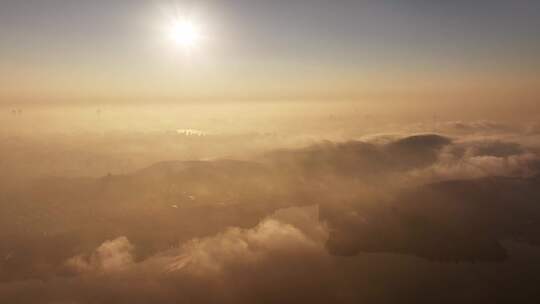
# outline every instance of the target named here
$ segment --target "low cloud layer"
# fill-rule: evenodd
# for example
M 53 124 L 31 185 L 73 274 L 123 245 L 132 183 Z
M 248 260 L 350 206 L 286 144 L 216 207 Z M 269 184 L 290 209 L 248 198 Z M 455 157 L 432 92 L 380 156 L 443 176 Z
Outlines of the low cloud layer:
M 450 294 L 448 304 L 467 298 L 478 302 L 487 301 L 488 283 L 472 283 L 472 277 L 505 286 L 523 295 L 530 295 L 536 288 L 531 284 L 540 278 L 540 270 L 530 263 L 540 259 L 540 167 L 537 139 L 532 135 L 485 122 L 467 126 L 450 124 L 463 132 L 374 135 L 361 140 L 325 141 L 299 148 L 286 148 L 257 153 L 243 160 L 228 159 L 160 162 L 131 173 L 93 178 L 56 177 L 37 180 L 4 190 L 0 202 L 0 302 L 10 303 L 91 303 L 397 303 L 429 303 L 440 293 Z M 511 283 L 524 272 L 532 283 L 516 286 Z M 505 299 L 506 294 L 501 290 L 494 291 L 499 299 Z

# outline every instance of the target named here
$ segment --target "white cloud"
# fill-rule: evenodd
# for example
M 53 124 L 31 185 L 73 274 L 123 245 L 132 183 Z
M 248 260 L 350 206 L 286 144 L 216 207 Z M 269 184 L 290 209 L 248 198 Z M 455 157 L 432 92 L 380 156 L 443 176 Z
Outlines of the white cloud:
M 113 240 L 106 241 L 97 248 L 94 252 L 89 255 L 78 255 L 71 258 L 66 262 L 66 266 L 71 269 L 81 273 L 88 272 L 99 272 L 108 273 L 121 271 L 127 269 L 134 264 L 134 258 L 133 253 L 134 247 L 126 237 L 120 237 Z

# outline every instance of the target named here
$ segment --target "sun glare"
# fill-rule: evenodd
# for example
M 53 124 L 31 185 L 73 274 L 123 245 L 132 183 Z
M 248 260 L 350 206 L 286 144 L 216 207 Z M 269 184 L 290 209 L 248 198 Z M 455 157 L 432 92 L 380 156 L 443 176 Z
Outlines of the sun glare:
M 200 28 L 197 24 L 190 20 L 174 20 L 171 24 L 169 30 L 169 38 L 173 41 L 179 46 L 186 48 L 193 48 L 197 46 L 202 38 Z

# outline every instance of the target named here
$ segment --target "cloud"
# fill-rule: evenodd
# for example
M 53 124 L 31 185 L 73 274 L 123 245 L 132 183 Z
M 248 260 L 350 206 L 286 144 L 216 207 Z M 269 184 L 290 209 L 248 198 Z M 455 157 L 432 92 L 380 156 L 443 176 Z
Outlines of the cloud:
M 535 150 L 523 146 L 518 143 L 503 141 L 498 139 L 488 138 L 475 138 L 457 141 L 441 150 L 438 156 L 438 160 L 432 166 L 412 171 L 414 175 L 422 178 L 427 181 L 435 181 L 453 179 L 465 179 L 478 178 L 488 176 L 504 176 L 525 177 L 534 175 L 540 173 L 540 157 Z
M 296 227 L 270 219 L 266 219 L 255 228 L 246 230 L 235 228 L 229 228 L 224 232 L 214 237 L 193 240 L 184 245 L 179 255 L 175 257 L 175 261 L 166 266 L 168 271 L 187 271 L 202 274 L 213 274 L 224 271 L 227 266 L 241 261 L 243 264 L 250 265 L 256 264 L 267 258 L 269 254 L 281 251 L 289 251 L 301 254 L 305 251 L 317 250 L 322 248 L 308 238 Z
M 535 154 L 514 155 L 506 157 L 486 156 L 476 156 L 467 158 L 463 158 L 451 161 L 441 162 L 425 171 L 433 180 L 465 179 L 478 178 L 488 176 L 509 176 L 522 177 L 533 176 L 539 173 L 540 165 L 540 158 Z
M 519 131 L 519 128 L 505 123 L 495 121 L 483 120 L 476 121 L 451 121 L 439 123 L 437 127 L 440 129 L 450 132 L 455 132 L 469 135 L 472 133 L 502 133 L 515 132 Z
M 186 272 L 198 275 L 217 275 L 233 265 L 241 263 L 246 267 L 254 267 L 258 264 L 263 263 L 275 255 L 287 256 L 292 253 L 301 256 L 307 256 L 315 254 L 324 255 L 324 242 L 327 233 L 313 214 L 307 215 L 307 211 L 313 213 L 313 208 L 293 208 L 280 212 L 285 213 L 292 212 L 304 216 L 304 227 L 311 232 L 310 236 L 297 227 L 293 225 L 272 217 L 265 219 L 255 227 L 250 229 L 230 228 L 215 236 L 192 240 L 186 243 L 178 250 L 163 253 L 156 257 L 151 258 L 146 262 L 153 264 L 153 260 L 160 260 L 167 272 Z
M 113 240 L 106 241 L 97 248 L 90 254 L 83 254 L 75 256 L 66 261 L 66 265 L 69 269 L 80 273 L 95 272 L 100 272 L 105 273 L 116 272 L 128 269 L 130 267 L 134 264 L 134 257 L 133 255 L 134 247 L 126 237 L 120 237 Z
M 503 157 L 507 157 L 522 154 L 526 151 L 517 143 L 509 142 L 493 141 L 495 142 L 487 142 L 477 146 L 472 152 L 477 156 L 486 156 Z
M 325 141 L 302 148 L 279 150 L 246 160 L 173 161 L 162 162 L 130 174 L 81 179 L 57 178 L 38 181 L 18 192 L 5 194 L 11 204 L 0 204 L 0 235 L 4 241 L 0 246 L 0 302 L 35 303 L 36 298 L 45 303 L 278 303 L 393 303 L 413 293 L 413 301 L 446 288 L 430 279 L 446 272 L 444 284 L 468 284 L 459 274 L 483 271 L 486 261 L 513 274 L 508 264 L 513 255 L 501 239 L 540 244 L 538 172 L 540 165 L 537 151 L 517 136 L 481 135 L 468 136 L 422 133 L 340 142 Z M 478 266 L 449 263 L 456 262 L 484 262 Z
M 135 263 L 130 253 L 132 246 L 126 237 L 120 237 L 103 243 L 90 254 L 81 254 L 66 263 L 71 264 L 75 263 L 82 271 L 74 275 L 52 278 L 40 283 L 29 280 L 0 285 L 0 300 L 19 299 L 18 303 L 32 303 L 39 293 L 42 303 L 86 303 L 96 301 L 100 303 L 146 303 L 156 301 L 160 303 L 176 303 L 180 300 L 192 303 L 252 303 L 257 301 L 274 302 L 280 299 L 288 304 L 298 300 L 319 303 L 336 299 L 332 288 L 319 287 L 325 294 L 306 292 L 321 284 L 331 286 L 334 276 L 331 271 L 330 257 L 323 246 L 328 233 L 318 219 L 318 207 L 308 207 L 283 209 L 264 219 L 256 226 L 250 229 L 230 228 L 213 236 L 192 239 L 176 249 L 166 250 Z
M 310 207 L 296 207 L 283 209 L 264 219 L 255 227 L 247 229 L 231 227 L 215 235 L 201 238 L 195 238 L 186 242 L 176 249 L 162 251 L 139 262 L 135 262 L 134 247 L 127 237 L 123 236 L 104 242 L 89 254 L 80 254 L 68 259 L 65 263 L 67 267 L 79 274 L 113 274 L 128 271 L 149 270 L 155 274 L 164 273 L 187 273 L 191 275 L 218 275 L 226 270 L 229 266 L 240 263 L 253 266 L 269 259 L 274 255 L 287 255 L 293 253 L 300 256 L 314 254 L 325 255 L 324 243 L 328 238 L 328 232 L 323 223 L 319 222 L 318 206 Z
M 175 249 L 166 250 L 136 262 L 129 258 L 132 244 L 125 236 L 105 242 L 90 253 L 82 253 L 86 265 L 96 265 L 76 275 L 52 277 L 46 280 L 31 280 L 0 283 L 0 302 L 34 303 L 37 298 L 42 303 L 176 303 L 183 301 L 194 303 L 251 303 L 256 302 L 277 303 L 355 303 L 362 302 L 393 303 L 400 302 L 405 296 L 413 302 L 428 303 L 432 296 L 446 292 L 458 286 L 466 291 L 451 294 L 448 304 L 464 298 L 482 299 L 485 290 L 470 282 L 469 274 L 474 273 L 475 281 L 491 278 L 484 266 L 445 265 L 397 255 L 379 255 L 358 253 L 355 257 L 343 258 L 331 255 L 325 248 L 326 241 L 335 231 L 335 222 L 327 228 L 328 216 L 316 206 L 310 207 L 281 209 L 263 220 L 253 228 L 229 228 L 212 236 L 192 239 Z M 420 218 L 406 217 L 410 209 L 404 208 L 396 213 L 406 212 L 393 231 L 365 229 L 371 224 L 386 229 L 391 222 L 383 216 L 372 218 L 361 209 L 353 213 L 339 215 L 340 222 L 363 222 L 365 226 L 357 225 L 356 229 L 348 231 L 350 236 L 368 235 L 384 244 L 409 246 L 426 246 L 440 251 L 451 250 L 452 255 L 456 253 L 452 242 L 460 242 L 462 238 L 455 238 L 434 226 L 433 234 L 419 238 L 423 225 L 431 225 Z M 469 253 L 493 248 L 489 242 L 484 243 L 473 234 L 466 234 L 467 243 L 457 246 Z M 520 265 L 504 265 L 497 268 L 499 275 L 507 281 L 528 270 Z M 115 265 L 112 271 L 102 272 L 104 264 Z M 402 238 L 406 235 L 415 243 L 404 243 Z M 428 209 L 432 210 L 447 205 L 442 203 Z M 129 262 L 102 263 L 104 261 L 123 261 Z M 432 280 L 433 275 L 437 275 L 438 280 Z M 449 214 L 447 209 L 442 214 Z
M 283 150 L 267 154 L 267 158 L 271 161 L 272 165 L 278 169 L 293 171 L 308 178 L 316 178 L 330 175 L 367 180 L 373 180 L 380 176 L 417 168 L 423 168 L 436 162 L 439 151 L 445 146 L 452 142 L 449 138 L 435 134 L 419 134 L 395 139 L 382 144 L 359 141 L 352 141 L 341 143 L 325 142 L 301 149 L 293 150 Z

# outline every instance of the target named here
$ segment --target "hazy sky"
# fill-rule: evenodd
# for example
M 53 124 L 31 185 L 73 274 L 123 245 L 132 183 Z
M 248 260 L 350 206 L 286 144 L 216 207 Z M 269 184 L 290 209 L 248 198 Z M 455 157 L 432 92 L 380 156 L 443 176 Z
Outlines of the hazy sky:
M 404 92 L 479 90 L 488 94 L 494 89 L 535 95 L 540 63 L 540 2 L 532 0 L 452 1 L 404 0 L 343 0 L 339 1 L 307 0 L 150 1 L 134 0 L 94 1 L 72 0 L 1 0 L 0 6 L 0 100 L 5 103 L 24 101 L 139 100 L 169 100 L 217 98 L 224 99 L 247 98 L 257 99 L 288 98 L 343 98 L 352 99 L 369 94 L 400 94 Z M 195 49 L 188 52 L 170 42 L 164 30 L 170 18 L 179 12 L 197 21 L 206 37 Z

